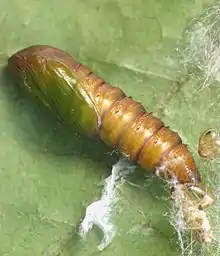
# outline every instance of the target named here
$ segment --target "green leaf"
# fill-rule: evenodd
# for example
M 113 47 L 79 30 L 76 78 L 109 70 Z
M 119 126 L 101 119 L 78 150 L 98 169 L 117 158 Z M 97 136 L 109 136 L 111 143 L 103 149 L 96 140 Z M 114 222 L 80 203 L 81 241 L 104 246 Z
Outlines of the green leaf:
M 189 76 L 186 69 L 181 64 L 175 50 L 177 43 L 190 19 L 200 13 L 210 1 L 200 0 L 194 1 L 116 0 L 54 1 L 2 0 L 0 4 L 0 63 L 2 67 L 7 63 L 7 57 L 19 50 L 33 44 L 48 44 L 68 52 L 109 82 L 122 88 L 126 93 L 142 103 L 148 111 L 153 111 L 182 136 L 193 152 L 205 181 L 209 181 L 212 166 L 198 157 L 197 144 L 200 133 L 210 126 L 219 129 L 218 115 L 220 107 L 218 102 L 210 106 L 210 101 L 215 103 L 220 87 L 209 88 L 201 92 L 195 92 L 201 82 L 198 78 Z M 112 166 L 118 160 L 105 146 L 73 133 L 59 123 L 42 107 L 28 100 L 7 78 L 2 70 L 0 77 L 0 137 L 1 141 L 0 154 L 0 214 L 1 218 L 0 233 L 0 255 L 26 256 L 35 255 L 60 256 L 79 255 L 98 255 L 97 248 L 102 236 L 96 228 L 89 233 L 87 240 L 83 242 L 77 235 L 77 228 L 88 204 L 100 197 L 102 181 L 108 176 Z M 138 170 L 120 189 L 115 219 L 119 232 L 110 247 L 103 251 L 102 255 L 153 255 L 180 255 L 176 234 L 165 214 L 169 210 L 170 204 L 169 197 L 163 183 L 157 179 L 145 178 L 142 170 Z

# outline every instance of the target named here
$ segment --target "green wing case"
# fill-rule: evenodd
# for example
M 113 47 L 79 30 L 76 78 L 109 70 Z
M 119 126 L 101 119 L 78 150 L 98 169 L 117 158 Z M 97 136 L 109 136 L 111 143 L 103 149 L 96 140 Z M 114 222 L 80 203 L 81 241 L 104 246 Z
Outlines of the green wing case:
M 8 67 L 18 83 L 23 88 L 33 96 L 41 100 L 44 104 L 47 107 L 63 122 L 67 123 L 74 129 L 90 137 L 98 134 L 98 131 L 101 124 L 101 120 L 97 109 L 88 91 L 84 85 L 86 83 L 85 79 L 81 81 L 77 75 L 77 67 L 78 63 L 71 59 L 69 55 L 54 48 L 47 48 L 47 46 L 37 46 L 35 47 L 27 48 L 12 55 L 8 62 Z

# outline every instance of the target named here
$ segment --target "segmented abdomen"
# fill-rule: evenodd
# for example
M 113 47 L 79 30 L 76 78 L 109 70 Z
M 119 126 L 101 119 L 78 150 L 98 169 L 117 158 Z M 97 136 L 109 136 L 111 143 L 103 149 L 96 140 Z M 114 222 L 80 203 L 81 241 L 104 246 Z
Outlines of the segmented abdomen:
M 89 91 L 101 116 L 102 123 L 99 132 L 100 139 L 104 141 L 109 146 L 118 150 L 123 154 L 127 156 L 132 160 L 136 162 L 143 168 L 149 171 L 161 170 L 161 175 L 165 174 L 171 176 L 175 175 L 179 182 L 183 183 L 192 182 L 199 183 L 201 179 L 196 167 L 194 160 L 186 145 L 182 143 L 180 136 L 175 132 L 166 127 L 160 119 L 147 112 L 141 104 L 135 101 L 131 97 L 127 97 L 121 89 L 111 86 L 85 66 L 79 64 L 77 67 L 78 78 L 87 80 L 84 84 L 87 91 Z

